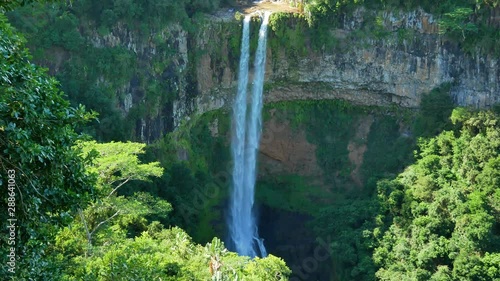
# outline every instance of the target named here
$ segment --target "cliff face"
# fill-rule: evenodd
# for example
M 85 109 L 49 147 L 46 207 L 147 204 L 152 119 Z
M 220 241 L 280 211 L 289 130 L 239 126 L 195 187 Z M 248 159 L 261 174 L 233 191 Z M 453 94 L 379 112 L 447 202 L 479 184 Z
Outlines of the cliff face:
M 63 87 L 72 101 L 85 104 L 92 109 L 100 112 L 103 119 L 108 115 L 115 114 L 111 127 L 123 128 L 126 139 L 150 143 L 159 138 L 179 125 L 178 121 L 194 111 L 185 97 L 190 89 L 192 75 L 189 71 L 188 32 L 178 24 L 170 24 L 162 28 L 146 30 L 120 22 L 103 31 L 94 21 L 81 18 L 78 33 L 83 39 L 85 48 L 74 50 L 67 50 L 56 45 L 52 46 L 47 49 L 36 45 L 32 48 L 43 50 L 43 55 L 37 59 L 37 63 L 48 67 L 52 75 L 60 75 Z M 97 102 L 104 99 L 110 99 L 109 105 L 105 102 Z M 184 102 L 179 106 L 180 100 Z
M 296 100 L 344 99 L 356 104 L 386 106 L 418 107 L 422 96 L 434 88 L 444 83 L 451 83 L 451 94 L 456 104 L 484 108 L 500 102 L 500 84 L 499 59 L 480 54 L 466 55 L 456 43 L 447 40 L 438 34 L 437 20 L 423 11 L 374 13 L 360 9 L 351 16 L 343 18 L 342 28 L 329 30 L 325 37 L 329 40 L 336 42 L 334 47 L 311 47 L 310 38 L 303 37 L 302 52 L 293 52 L 286 46 L 289 42 L 279 43 L 277 32 L 270 29 L 266 73 L 265 102 Z M 78 28 L 87 43 L 95 49 L 114 48 L 125 49 L 135 63 L 131 76 L 115 78 L 101 75 L 94 81 L 86 82 L 98 85 L 110 85 L 116 96 L 115 106 L 132 126 L 132 132 L 128 133 L 132 139 L 150 143 L 176 127 L 191 115 L 222 108 L 229 108 L 236 92 L 241 30 L 241 22 L 235 20 L 232 13 L 227 11 L 216 16 L 210 16 L 193 32 L 186 31 L 180 25 L 172 24 L 159 30 L 144 30 L 121 23 L 116 24 L 106 32 L 99 32 L 92 22 L 87 22 Z M 52 73 L 64 72 L 63 63 L 74 64 L 73 53 L 57 47 L 45 51 L 52 58 L 39 62 L 49 67 Z M 372 25 L 374 16 L 381 27 L 381 35 L 375 36 L 361 32 L 363 26 Z M 251 25 L 253 50 L 256 44 L 259 23 L 256 19 Z
M 268 48 L 265 101 L 272 102 L 287 100 L 320 99 L 345 99 L 357 104 L 386 106 L 392 104 L 405 107 L 418 107 L 423 94 L 444 83 L 451 83 L 451 95 L 458 105 L 486 108 L 500 101 L 500 84 L 499 59 L 479 54 L 473 56 L 465 54 L 458 46 L 439 35 L 437 23 L 433 16 L 422 11 L 407 13 L 385 13 L 378 16 L 388 32 L 380 39 L 353 37 L 355 32 L 363 23 L 364 11 L 360 10 L 350 18 L 346 18 L 342 29 L 331 30 L 330 36 L 340 44 L 336 51 L 316 51 L 308 48 L 306 56 L 292 57 L 284 50 Z M 214 59 L 213 55 L 206 53 L 202 60 L 196 64 L 199 94 L 196 98 L 196 111 L 200 113 L 230 105 L 235 91 L 236 81 L 236 70 L 224 65 L 210 65 L 206 62 Z M 222 36 L 209 41 L 223 45 L 228 39 Z M 216 37 L 213 26 L 207 25 L 204 33 Z M 405 36 L 401 36 L 400 30 L 406 30 Z M 200 48 L 207 48 L 205 44 L 200 44 Z M 226 55 L 223 48 L 222 56 Z
M 117 91 L 117 96 L 121 98 L 118 107 L 122 110 L 124 115 L 128 115 L 133 107 L 144 102 L 147 98 L 147 80 L 158 80 L 169 86 L 162 90 L 177 97 L 171 102 L 166 102 L 159 98 L 157 103 L 163 103 L 154 108 L 147 108 L 145 113 L 139 119 L 135 127 L 135 138 L 143 142 L 150 142 L 161 137 L 166 132 L 178 126 L 178 115 L 187 116 L 187 112 L 191 107 L 186 102 L 180 107 L 179 102 L 185 100 L 186 92 L 188 88 L 187 84 L 188 50 L 187 46 L 189 34 L 178 25 L 172 25 L 157 31 L 151 31 L 146 38 L 131 30 L 125 25 L 119 23 L 107 35 L 101 36 L 94 30 L 88 37 L 92 45 L 97 48 L 107 48 L 122 47 L 134 53 L 137 58 L 138 66 L 146 70 L 147 79 L 135 75 Z M 162 50 L 162 46 L 176 51 L 167 54 Z

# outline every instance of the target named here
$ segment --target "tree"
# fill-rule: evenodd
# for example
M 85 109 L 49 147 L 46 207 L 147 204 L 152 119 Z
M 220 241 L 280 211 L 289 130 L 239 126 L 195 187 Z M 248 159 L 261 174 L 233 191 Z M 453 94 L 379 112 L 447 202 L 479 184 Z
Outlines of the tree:
M 449 13 L 445 13 L 443 19 L 439 22 L 440 34 L 449 34 L 453 36 L 460 34 L 463 40 L 472 34 L 478 34 L 478 27 L 472 22 L 471 17 L 474 11 L 470 8 L 466 8 L 460 7 Z
M 98 175 L 97 188 L 99 192 L 108 197 L 116 193 L 118 189 L 128 182 L 133 180 L 148 181 L 150 177 L 160 177 L 163 173 L 163 169 L 158 161 L 145 164 L 140 163 L 138 155 L 144 153 L 145 144 L 129 142 L 125 143 L 121 142 L 99 143 L 92 141 L 88 142 L 82 142 L 78 144 L 85 156 L 91 155 L 95 153 L 97 154 L 93 162 L 87 166 L 87 173 Z
M 138 155 L 144 153 L 145 144 L 128 142 L 97 143 L 94 141 L 80 142 L 77 146 L 81 149 L 84 156 L 88 156 L 93 155 L 93 161 L 86 166 L 87 173 L 97 176 L 97 181 L 96 188 L 98 199 L 94 201 L 84 210 L 79 210 L 79 218 L 81 223 L 84 228 L 89 246 L 92 246 L 93 236 L 100 228 L 114 219 L 118 219 L 121 223 L 122 229 L 134 224 L 146 227 L 146 221 L 143 217 L 148 215 L 162 212 L 166 213 L 171 210 L 170 204 L 165 201 L 155 198 L 149 194 L 141 193 L 135 194 L 134 198 L 126 198 L 122 196 L 117 196 L 118 189 L 127 183 L 134 180 L 149 181 L 151 177 L 160 177 L 163 173 L 163 168 L 159 166 L 159 162 L 153 162 L 145 164 L 140 162 Z
M 0 0 L 0 12 L 12 10 L 21 6 L 29 5 L 30 4 L 40 2 L 42 3 L 54 1 L 52 0 L 46 0 L 48 1 L 42 0 Z
M 71 221 L 71 211 L 85 204 L 93 193 L 94 177 L 85 173 L 84 164 L 91 160 L 82 156 L 78 148 L 74 148 L 74 143 L 81 138 L 75 131 L 75 127 L 95 118 L 93 114 L 86 112 L 84 107 L 72 108 L 58 87 L 58 83 L 47 75 L 46 71 L 37 67 L 30 62 L 30 56 L 24 45 L 24 39 L 18 35 L 8 23 L 4 15 L 0 13 L 0 161 L 1 170 L 0 185 L 4 188 L 10 179 L 13 187 L 8 196 L 2 196 L 0 201 L 2 211 L 0 217 L 3 224 L 8 217 L 17 219 L 15 232 L 16 274 L 19 278 L 47 279 L 47 268 L 51 266 L 46 260 L 45 252 L 56 230 Z M 3 245 L 8 245 L 6 240 L 9 234 L 2 226 L 1 239 Z M 6 255 L 7 247 L 3 247 L 0 251 L 3 265 Z M 5 267 L 2 267 L 1 276 L 8 276 Z M 13 207 L 7 215 L 8 207 Z
M 408 168 L 393 181 L 380 182 L 378 187 L 381 209 L 379 227 L 373 232 L 379 243 L 373 254 L 374 261 L 380 268 L 375 275 L 382 280 L 496 280 L 500 278 L 500 266 L 498 262 L 500 251 L 500 184 L 500 116 L 490 111 L 474 112 L 463 109 L 455 109 L 452 114 L 452 120 L 460 129 L 456 131 L 446 131 L 435 137 L 421 142 L 419 157 L 416 163 Z M 383 220 L 389 222 L 388 226 L 383 226 Z
M 63 280 L 219 280 L 234 280 L 238 277 L 247 277 L 251 280 L 287 280 L 290 271 L 282 260 L 272 256 L 262 259 L 251 260 L 247 257 L 242 257 L 228 251 L 220 240 L 215 238 L 205 247 L 193 243 L 191 238 L 181 229 L 177 227 L 166 229 L 157 221 L 151 221 L 152 216 L 166 217 L 172 209 L 169 203 L 146 193 L 136 193 L 131 196 L 119 196 L 117 190 L 132 180 L 148 180 L 151 176 L 160 177 L 163 171 L 158 162 L 142 164 L 137 156 L 142 153 L 145 145 L 137 143 L 106 143 L 100 144 L 93 141 L 78 143 L 84 155 L 96 154 L 93 162 L 87 165 L 87 172 L 97 175 L 97 199 L 84 210 L 79 211 L 80 216 L 69 226 L 60 231 L 57 237 L 53 255 L 63 271 L 59 278 Z

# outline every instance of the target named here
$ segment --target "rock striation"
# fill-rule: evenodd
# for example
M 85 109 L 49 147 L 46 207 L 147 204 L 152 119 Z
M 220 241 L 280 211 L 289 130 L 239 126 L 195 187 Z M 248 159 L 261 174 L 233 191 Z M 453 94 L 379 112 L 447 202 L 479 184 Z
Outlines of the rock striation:
M 287 100 L 297 100 L 344 99 L 357 104 L 383 106 L 393 105 L 418 108 L 422 95 L 445 83 L 451 83 L 451 94 L 457 105 L 487 108 L 500 101 L 500 82 L 499 59 L 479 53 L 472 55 L 464 53 L 457 44 L 448 40 L 439 34 L 437 20 L 431 15 L 420 10 L 412 12 L 386 12 L 378 15 L 388 33 L 383 38 L 377 39 L 352 36 L 362 25 L 366 12 L 360 9 L 352 17 L 344 19 L 343 28 L 332 30 L 330 36 L 342 45 L 339 51 L 316 51 L 309 48 L 306 55 L 298 57 L 291 57 L 282 49 L 268 49 L 267 86 L 265 96 L 265 102 L 275 102 Z M 206 63 L 215 59 L 207 52 L 196 66 L 198 75 L 198 94 L 195 98 L 195 112 L 200 113 L 225 107 L 231 103 L 234 93 L 236 71 L 227 65 L 215 65 Z M 222 56 L 228 56 L 224 51 L 225 37 L 213 38 L 207 42 L 222 42 Z M 207 25 L 204 34 L 213 37 L 217 36 L 212 30 L 213 26 Z M 401 36 L 400 30 L 405 30 L 406 37 Z M 202 49 L 207 48 L 207 44 L 199 44 Z

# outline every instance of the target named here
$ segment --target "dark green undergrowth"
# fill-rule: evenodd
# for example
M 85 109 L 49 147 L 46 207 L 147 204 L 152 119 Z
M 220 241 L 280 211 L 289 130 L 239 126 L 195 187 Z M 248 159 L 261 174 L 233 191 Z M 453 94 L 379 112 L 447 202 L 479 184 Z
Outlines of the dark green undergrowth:
M 420 114 L 416 117 L 414 127 L 415 136 L 426 137 L 426 138 L 435 136 L 444 130 L 449 130 L 452 128 L 452 124 L 448 119 L 454 107 L 452 101 L 450 94 L 450 84 L 444 84 L 424 96 L 421 102 Z
M 340 100 L 328 101 L 299 101 L 268 104 L 264 106 L 264 120 L 275 118 L 279 123 L 289 122 L 293 131 L 305 131 L 308 142 L 315 145 L 318 164 L 324 172 L 321 179 L 289 174 L 260 176 L 257 185 L 256 199 L 259 204 L 284 211 L 312 215 L 312 220 L 306 223 L 318 237 L 331 237 L 331 247 L 336 254 L 331 258 L 335 269 L 333 280 L 373 280 L 377 268 L 370 257 L 376 244 L 371 233 L 376 226 L 379 204 L 376 190 L 378 181 L 393 178 L 414 161 L 413 151 L 417 149 L 416 142 L 422 136 L 428 138 L 435 135 L 440 128 L 449 128 L 448 116 L 443 111 L 433 109 L 437 104 L 450 107 L 447 87 L 443 87 L 423 96 L 422 107 L 419 111 L 394 108 L 359 106 Z M 151 185 L 137 184 L 122 192 L 147 191 L 171 202 L 173 207 L 172 215 L 165 225 L 181 225 L 199 243 L 210 241 L 213 236 L 225 237 L 226 232 L 225 203 L 229 196 L 231 179 L 230 130 L 230 111 L 219 110 L 194 118 L 161 140 L 149 146 L 145 161 L 151 159 L 159 160 L 165 168 L 165 175 Z M 367 146 L 359 172 L 362 176 L 362 187 L 352 180 L 351 173 L 355 167 L 349 161 L 348 143 Z M 356 131 L 361 121 L 372 120 L 370 131 L 366 139 L 356 139 Z
M 320 186 L 315 186 L 310 183 L 312 179 L 292 174 L 287 175 L 276 175 L 264 177 L 258 181 L 257 185 L 256 200 L 261 204 L 277 209 L 284 210 L 290 212 L 295 212 L 313 215 L 316 215 L 319 211 L 318 205 L 323 205 L 328 203 L 324 200 L 331 200 L 332 195 L 328 190 Z
M 407 109 L 356 106 L 344 101 L 310 101 L 288 102 L 266 105 L 264 118 L 272 118 L 268 111 L 274 108 L 273 117 L 282 122 L 289 122 L 294 130 L 304 130 L 309 142 L 317 146 L 316 155 L 318 163 L 324 172 L 323 178 L 324 184 L 318 184 L 318 180 L 296 175 L 271 175 L 262 177 L 258 182 L 256 197 L 259 203 L 275 208 L 312 215 L 313 219 L 308 224 L 318 237 L 332 237 L 330 246 L 333 252 L 331 268 L 336 268 L 331 272 L 332 280 L 374 280 L 377 268 L 372 259 L 373 248 L 377 245 L 371 235 L 378 222 L 379 203 L 377 197 L 377 182 L 386 179 L 392 179 L 407 166 L 413 163 L 417 140 L 430 138 L 451 125 L 449 118 L 453 106 L 449 97 L 449 87 L 445 85 L 423 96 L 422 106 L 418 111 Z M 356 185 L 350 177 L 353 167 L 349 160 L 347 147 L 350 142 L 367 147 L 360 170 L 363 180 L 363 186 Z M 356 130 L 362 120 L 372 119 L 370 131 L 366 139 L 356 139 Z
M 229 116 L 224 111 L 214 111 L 205 114 L 181 125 L 178 130 L 168 135 L 149 146 L 144 160 L 158 160 L 165 169 L 164 175 L 150 183 L 131 184 L 128 188 L 123 190 L 124 194 L 130 194 L 138 190 L 146 191 L 169 201 L 173 206 L 172 215 L 165 224 L 180 226 L 188 232 L 196 242 L 203 243 L 211 241 L 213 237 L 224 237 L 225 233 L 224 208 L 224 202 L 228 195 L 231 171 L 229 145 L 227 135 L 229 131 Z M 210 128 L 218 130 L 218 136 L 213 136 Z

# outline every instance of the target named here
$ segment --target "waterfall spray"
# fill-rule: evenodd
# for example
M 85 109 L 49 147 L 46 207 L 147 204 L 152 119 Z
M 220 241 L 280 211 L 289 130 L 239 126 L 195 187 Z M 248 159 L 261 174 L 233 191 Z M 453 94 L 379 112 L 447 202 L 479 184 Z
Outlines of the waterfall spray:
M 259 38 L 254 65 L 254 75 L 250 111 L 247 118 L 247 97 L 249 46 L 249 15 L 244 19 L 237 95 L 233 107 L 233 122 L 232 151 L 234 164 L 233 169 L 233 191 L 230 206 L 230 215 L 229 228 L 231 241 L 239 254 L 253 257 L 267 255 L 262 239 L 258 236 L 258 229 L 253 208 L 254 202 L 254 193 L 256 177 L 256 158 L 260 140 L 262 120 L 261 115 L 263 101 L 262 100 L 264 78 L 266 58 L 267 29 L 270 13 L 265 12 L 259 32 Z

